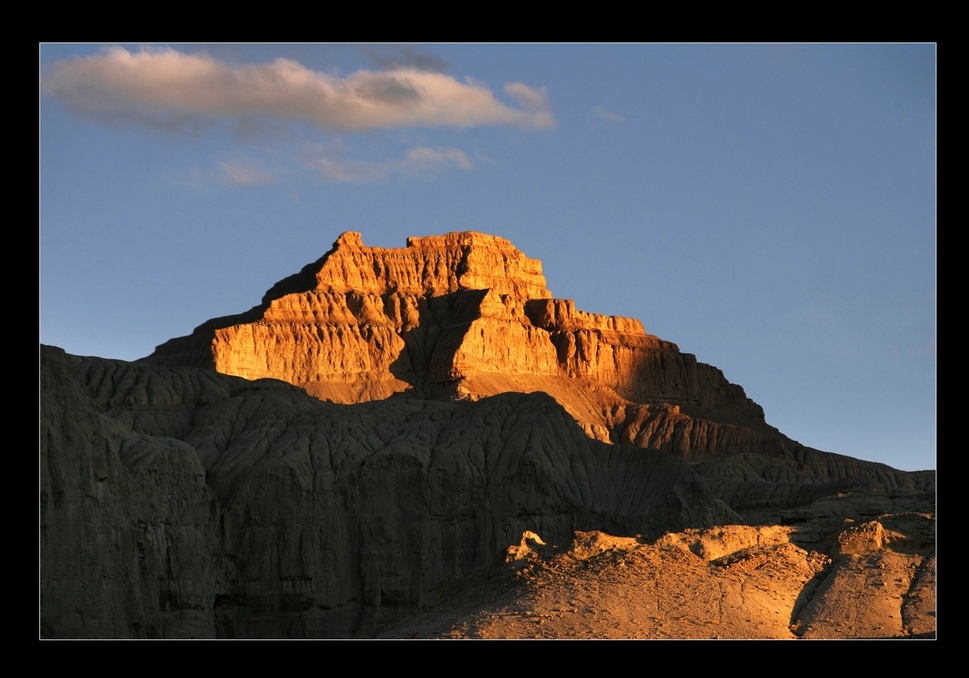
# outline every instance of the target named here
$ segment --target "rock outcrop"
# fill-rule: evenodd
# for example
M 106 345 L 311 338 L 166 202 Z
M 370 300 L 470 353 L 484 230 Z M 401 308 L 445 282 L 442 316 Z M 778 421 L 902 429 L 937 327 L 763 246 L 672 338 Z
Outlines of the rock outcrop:
M 342 234 L 326 255 L 270 288 L 259 305 L 244 313 L 208 321 L 189 336 L 171 340 L 143 360 L 156 365 L 204 367 L 249 379 L 277 378 L 299 386 L 321 399 L 348 404 L 382 399 L 396 393 L 439 399 L 486 396 L 508 391 L 549 392 L 594 438 L 660 448 L 669 441 L 656 429 L 676 429 L 677 419 L 699 418 L 718 426 L 715 434 L 700 428 L 701 442 L 693 435 L 678 436 L 676 447 L 685 456 L 710 455 L 737 445 L 777 449 L 777 431 L 765 423 L 762 410 L 718 370 L 680 352 L 675 344 L 647 334 L 639 320 L 580 312 L 571 300 L 554 299 L 545 284 L 540 261 L 528 258 L 503 238 L 472 232 L 409 239 L 404 249 L 365 247 L 358 232 Z
M 599 532 L 576 532 L 571 544 L 548 544 L 536 533 L 524 533 L 518 545 L 509 548 L 505 563 L 464 579 L 442 582 L 421 611 L 383 634 L 388 638 L 683 639 L 817 639 L 934 638 L 936 626 L 934 519 L 931 514 L 917 511 L 870 515 L 858 495 L 845 495 L 829 507 L 840 513 L 840 524 L 816 525 L 806 532 L 820 532 L 828 537 L 823 543 L 805 542 L 803 527 L 729 525 L 670 533 L 655 541 L 632 537 L 617 537 Z M 932 504 L 914 500 L 895 507 L 924 508 Z

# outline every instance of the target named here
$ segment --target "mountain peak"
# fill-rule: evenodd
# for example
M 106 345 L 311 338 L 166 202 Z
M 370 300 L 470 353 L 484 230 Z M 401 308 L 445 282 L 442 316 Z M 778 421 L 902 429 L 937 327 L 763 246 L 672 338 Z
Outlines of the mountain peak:
M 333 244 L 334 249 L 341 247 L 363 246 L 362 237 L 362 233 L 354 231 L 344 231 Z
M 742 439 L 747 448 L 778 450 L 778 432 L 765 423 L 762 409 L 712 366 L 699 363 L 693 355 L 680 352 L 676 344 L 648 334 L 639 320 L 579 311 L 572 300 L 554 298 L 547 287 L 540 260 L 528 257 L 505 238 L 474 231 L 408 238 L 404 248 L 366 247 L 361 232 L 345 231 L 322 257 L 272 287 L 258 306 L 245 313 L 207 321 L 188 336 L 165 342 L 144 361 L 167 366 L 198 366 L 249 379 L 276 378 L 298 385 L 320 399 L 349 403 L 381 399 L 397 393 L 440 399 L 474 399 L 509 391 L 550 393 L 590 435 L 602 440 L 671 449 L 684 456 L 715 454 Z
M 540 261 L 528 258 L 506 239 L 474 231 L 454 232 L 445 235 L 407 238 L 406 248 L 382 248 L 365 246 L 360 232 L 348 231 L 339 236 L 330 252 L 324 256 L 316 273 L 316 289 L 336 292 L 370 292 L 383 295 L 393 292 L 430 296 L 437 296 L 464 290 L 492 289 L 500 294 L 517 296 L 521 300 L 552 297 L 547 288 Z

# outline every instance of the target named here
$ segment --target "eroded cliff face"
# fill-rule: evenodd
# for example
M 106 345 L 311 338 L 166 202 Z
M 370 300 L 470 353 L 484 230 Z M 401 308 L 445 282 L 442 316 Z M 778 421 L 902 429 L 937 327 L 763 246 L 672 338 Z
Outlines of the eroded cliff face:
M 103 408 L 133 408 L 129 415 L 147 425 L 130 424 L 102 414 L 81 376 L 84 362 L 57 349 L 41 347 L 40 504 L 40 570 L 41 636 L 59 638 L 216 637 L 213 617 L 225 567 L 219 540 L 220 510 L 206 481 L 206 472 L 192 446 L 178 438 L 189 427 L 190 411 L 177 407 L 182 397 L 172 389 L 145 389 L 130 381 L 130 391 L 109 378 L 99 386 Z M 200 374 L 195 383 L 199 402 L 223 396 L 219 374 Z M 137 403 L 150 401 L 163 414 L 155 425 L 139 415 Z
M 203 367 L 249 379 L 277 378 L 299 386 L 319 399 L 348 404 L 383 399 L 397 393 L 436 399 L 477 398 L 508 391 L 548 393 L 567 409 L 588 435 L 609 442 L 668 449 L 687 457 L 716 456 L 742 444 L 758 446 L 759 451 L 779 450 L 779 433 L 765 422 L 762 409 L 717 369 L 679 351 L 676 345 L 648 334 L 638 320 L 579 311 L 571 300 L 554 299 L 545 282 L 540 261 L 528 258 L 503 238 L 472 232 L 409 239 L 404 249 L 365 247 L 358 232 L 343 233 L 326 255 L 269 289 L 261 304 L 242 314 L 212 320 L 198 327 L 192 335 L 168 341 L 143 361 L 158 365 Z M 680 427 L 684 418 L 702 421 L 692 435 L 678 436 L 675 443 L 662 434 Z M 643 435 L 645 419 L 652 434 Z
M 631 582 L 613 608 L 642 611 L 635 624 L 619 626 L 597 614 L 547 625 L 543 637 L 735 637 L 887 637 L 934 634 L 934 473 L 907 473 L 835 455 L 803 456 L 804 465 L 828 463 L 830 478 L 790 467 L 784 460 L 749 453 L 697 464 L 660 451 L 606 444 L 587 437 L 563 408 L 545 394 L 508 393 L 473 401 L 445 402 L 399 397 L 355 405 L 325 403 L 280 380 L 244 380 L 200 368 L 170 368 L 76 356 L 41 346 L 40 507 L 41 635 L 52 638 L 294 638 L 419 637 L 407 620 L 426 605 L 441 606 L 439 584 L 463 581 L 462 590 L 487 590 L 496 566 L 523 534 L 539 534 L 551 545 L 565 545 L 585 530 L 617 535 L 649 556 L 646 570 L 617 573 L 567 569 L 577 585 L 560 589 L 571 600 L 597 598 L 618 578 Z M 764 549 L 764 536 L 782 531 L 799 545 L 790 559 L 767 551 L 742 556 L 750 572 L 724 589 L 722 577 L 733 565 L 708 545 L 694 548 L 695 535 L 725 534 L 740 529 Z M 530 637 L 532 623 L 503 626 L 498 612 L 477 637 Z M 506 599 L 482 602 L 480 591 L 472 597 L 487 610 L 500 610 Z M 459 608 L 443 605 L 450 624 L 461 623 Z M 648 550 L 648 544 L 686 543 L 683 549 Z M 675 620 L 659 612 L 658 607 L 680 610 Z M 660 592 L 643 596 L 648 581 Z M 426 638 L 448 631 L 436 625 Z
M 280 380 L 249 381 L 197 368 L 176 369 L 67 355 L 58 349 L 42 347 L 41 482 L 42 634 L 55 637 L 366 637 L 415 608 L 438 582 L 491 564 L 524 530 L 540 530 L 552 539 L 568 539 L 574 530 L 597 526 L 619 533 L 661 533 L 668 529 L 737 521 L 737 514 L 707 492 L 689 464 L 663 453 L 609 445 L 589 439 L 562 408 L 545 394 L 505 394 L 472 402 L 451 403 L 400 398 L 351 406 L 323 402 Z

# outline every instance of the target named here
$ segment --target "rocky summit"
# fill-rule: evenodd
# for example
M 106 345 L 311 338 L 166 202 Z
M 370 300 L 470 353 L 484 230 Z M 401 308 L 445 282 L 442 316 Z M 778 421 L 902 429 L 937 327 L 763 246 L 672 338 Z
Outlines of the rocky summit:
M 647 333 L 639 320 L 580 311 L 548 290 L 540 261 L 526 256 L 505 239 L 472 231 L 408 239 L 405 248 L 368 248 L 359 233 L 347 232 L 322 257 L 272 286 L 258 305 L 245 312 L 210 320 L 135 363 L 73 356 L 53 347 L 41 346 L 41 636 L 55 638 L 681 637 L 686 638 L 934 637 L 935 473 L 904 471 L 801 445 L 767 423 L 761 408 L 716 368 Z M 610 599 L 608 581 L 623 583 Z

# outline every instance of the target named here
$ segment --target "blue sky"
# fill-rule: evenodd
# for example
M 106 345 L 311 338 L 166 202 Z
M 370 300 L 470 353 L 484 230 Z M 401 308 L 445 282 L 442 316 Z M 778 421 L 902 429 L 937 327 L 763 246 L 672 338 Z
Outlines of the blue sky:
M 403 248 L 407 237 L 474 229 L 507 238 L 527 255 L 541 260 L 553 295 L 573 299 L 582 311 L 638 318 L 649 331 L 718 368 L 764 408 L 768 422 L 804 445 L 913 470 L 936 468 L 936 143 L 936 46 L 932 44 L 175 44 L 39 44 L 40 340 L 71 353 L 134 360 L 211 318 L 248 310 L 274 283 L 324 254 L 343 230 L 361 231 L 365 245 Z

